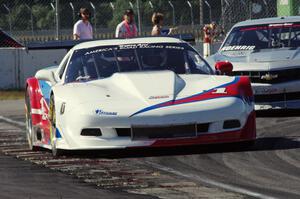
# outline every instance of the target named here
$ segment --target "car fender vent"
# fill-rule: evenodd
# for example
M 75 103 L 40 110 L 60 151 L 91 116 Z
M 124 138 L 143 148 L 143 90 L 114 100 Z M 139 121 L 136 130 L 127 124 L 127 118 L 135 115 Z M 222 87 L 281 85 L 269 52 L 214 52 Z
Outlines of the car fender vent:
M 225 120 L 223 124 L 223 129 L 230 129 L 237 128 L 241 127 L 241 124 L 239 120 Z
M 85 128 L 87 129 L 82 129 L 81 134 L 81 136 L 102 136 L 102 133 L 100 129 L 98 128 Z

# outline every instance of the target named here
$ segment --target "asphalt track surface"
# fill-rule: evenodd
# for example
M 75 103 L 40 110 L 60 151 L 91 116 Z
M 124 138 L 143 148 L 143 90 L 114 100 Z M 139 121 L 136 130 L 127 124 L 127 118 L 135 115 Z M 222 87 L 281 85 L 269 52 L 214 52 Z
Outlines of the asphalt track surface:
M 85 193 L 88 198 L 97 198 L 98 194 L 104 198 L 144 198 L 148 197 L 175 198 L 300 198 L 300 113 L 296 111 L 259 113 L 257 120 L 257 128 L 258 138 L 256 144 L 250 148 L 237 144 L 183 147 L 164 149 L 147 149 L 135 150 L 95 152 L 67 156 L 62 160 L 51 159 L 51 154 L 47 151 L 36 153 L 31 153 L 25 149 L 25 141 L 18 137 L 13 137 L 23 133 L 22 124 L 24 120 L 22 101 L 0 102 L 0 147 L 0 198 L 9 198 L 3 196 L 3 192 L 8 192 L 10 196 L 22 193 L 35 196 L 42 192 L 44 197 L 36 198 L 59 198 L 59 194 L 65 198 L 81 198 Z M 96 170 L 101 170 L 102 174 L 94 175 L 86 175 Z M 27 186 L 26 180 L 30 180 L 30 175 L 34 176 L 31 186 Z M 13 143 L 20 139 L 19 148 L 13 148 Z M 103 181 L 103 177 L 111 179 L 109 185 Z M 119 183 L 126 178 L 127 184 Z M 7 184 L 2 180 L 6 175 Z M 3 134 L 8 134 L 5 138 L 1 138 Z M 41 156 L 44 163 L 41 168 Z M 128 186 L 129 178 L 132 183 Z M 94 162 L 101 162 L 95 166 Z M 15 139 L 13 142 L 7 139 Z

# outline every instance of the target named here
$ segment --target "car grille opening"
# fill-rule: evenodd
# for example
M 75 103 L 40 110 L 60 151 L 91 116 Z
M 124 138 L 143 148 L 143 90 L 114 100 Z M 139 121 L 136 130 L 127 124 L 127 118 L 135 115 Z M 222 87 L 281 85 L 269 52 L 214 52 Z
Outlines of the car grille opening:
M 241 127 L 241 124 L 239 120 L 225 120 L 223 124 L 223 129 L 228 129 L 237 128 Z
M 98 128 L 85 128 L 87 129 L 82 129 L 81 134 L 81 136 L 102 136 L 102 133 L 100 129 Z
M 196 124 L 189 124 L 187 125 L 182 125 L 164 126 L 160 126 L 152 127 L 154 126 L 146 127 L 133 127 L 132 130 L 132 140 L 139 140 L 156 139 L 177 138 L 193 137 L 197 136 L 196 128 Z
M 205 123 L 201 124 L 197 124 L 197 133 L 207 133 L 209 129 L 209 123 Z
M 296 100 L 300 100 L 300 92 L 294 92 L 290 93 L 285 93 L 275 94 L 259 95 L 255 95 L 254 98 L 255 102 L 276 102 L 283 101 Z
M 273 71 L 233 71 L 233 76 L 249 76 L 250 79 L 252 83 L 278 83 L 291 81 L 300 79 L 300 68 L 295 68 L 297 69 L 289 69 Z M 262 77 L 267 75 L 275 76 L 274 77 L 267 80 L 268 79 L 266 79 Z
M 118 136 L 121 137 L 130 137 L 131 135 L 131 129 L 129 128 L 118 128 L 114 129 L 116 130 Z

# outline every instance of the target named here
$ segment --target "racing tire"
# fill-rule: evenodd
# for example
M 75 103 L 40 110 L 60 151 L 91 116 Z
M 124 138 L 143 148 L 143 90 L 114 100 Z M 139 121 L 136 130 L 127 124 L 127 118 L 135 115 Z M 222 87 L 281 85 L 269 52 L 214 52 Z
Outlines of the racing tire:
M 63 150 L 59 149 L 57 149 L 57 145 L 56 130 L 56 115 L 55 104 L 54 97 L 55 96 L 51 95 L 50 100 L 49 110 L 50 114 L 49 113 L 50 124 L 51 146 L 52 155 L 55 157 L 58 157 L 64 155 Z
M 27 87 L 25 95 L 26 116 L 26 135 L 29 147 L 29 149 L 33 151 L 37 151 L 39 148 L 36 146 L 34 146 L 35 138 L 34 134 L 34 130 L 32 122 L 31 104 L 30 99 L 29 93 L 29 89 Z

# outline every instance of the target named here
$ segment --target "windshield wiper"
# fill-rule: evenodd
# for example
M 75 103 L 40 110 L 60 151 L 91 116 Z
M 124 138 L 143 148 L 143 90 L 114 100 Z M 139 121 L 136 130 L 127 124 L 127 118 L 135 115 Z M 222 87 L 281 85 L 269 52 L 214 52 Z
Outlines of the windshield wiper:
M 90 79 L 90 76 L 86 75 L 87 76 L 80 76 L 76 78 L 76 81 L 86 81 Z

